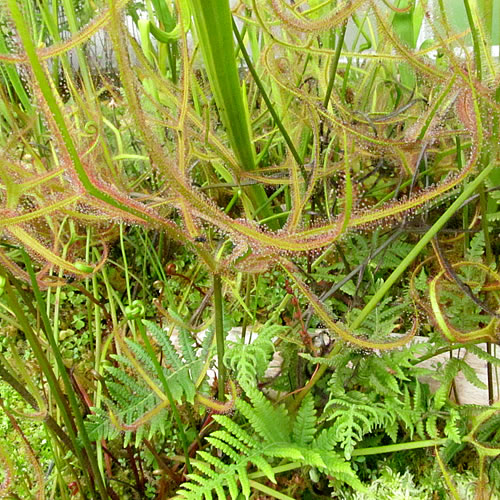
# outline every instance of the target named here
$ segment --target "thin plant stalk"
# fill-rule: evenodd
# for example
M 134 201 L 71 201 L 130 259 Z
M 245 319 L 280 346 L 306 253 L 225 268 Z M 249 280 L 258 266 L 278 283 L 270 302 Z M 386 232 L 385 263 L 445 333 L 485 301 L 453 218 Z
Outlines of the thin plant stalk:
M 331 64 L 329 80 L 327 90 L 323 102 L 323 106 L 327 110 L 337 73 L 338 66 L 347 28 L 347 23 L 343 23 L 337 42 L 337 43 L 333 60 Z
M 485 193 L 484 182 L 479 187 L 481 218 L 481 222 L 484 238 L 486 254 L 486 261 L 488 265 L 494 264 L 494 258 L 492 250 L 487 217 L 487 194 Z M 494 398 L 493 375 L 491 363 L 488 361 L 486 365 L 487 369 L 488 402 L 491 406 L 494 402 Z M 487 353 L 491 355 L 492 351 L 492 347 L 490 342 L 486 342 Z
M 48 385 L 60 411 L 65 424 L 67 432 L 72 443 L 76 456 L 80 463 L 84 475 L 87 479 L 87 483 L 91 489 L 92 497 L 98 499 L 94 491 L 92 491 L 92 484 L 89 479 L 88 468 L 90 465 L 88 457 L 83 454 L 74 429 L 75 424 L 73 417 L 50 364 L 42 348 L 36 335 L 33 331 L 18 301 L 10 284 L 7 279 L 5 286 L 5 290 L 10 306 L 22 328 L 28 342 L 32 350 L 37 363 L 45 377 Z M 101 498 L 108 498 L 105 490 L 103 490 L 104 496 Z
M 189 456 L 189 449 L 187 437 L 184 431 L 184 426 L 171 391 L 162 368 L 159 362 L 148 337 L 144 325 L 141 321 L 137 321 L 140 334 L 147 352 L 150 358 L 153 363 L 170 405 L 171 410 L 178 429 L 186 461 L 186 466 L 189 473 L 192 473 L 192 468 Z
M 225 343 L 223 323 L 223 311 L 222 288 L 222 282 L 220 274 L 215 274 L 213 278 L 214 288 L 215 321 L 215 332 L 217 349 L 218 363 L 218 397 L 220 401 L 224 401 L 225 395 L 226 372 L 224 362 L 224 355 Z
M 275 109 L 275 108 L 268 95 L 246 49 L 244 42 L 233 19 L 233 31 L 244 59 L 251 74 L 271 115 L 289 148 L 291 153 L 298 165 L 303 166 L 303 162 L 281 120 Z
M 86 452 L 97 488 L 102 499 L 107 499 L 108 495 L 98 465 L 94 451 L 86 430 L 81 412 L 66 368 L 64 364 L 62 356 L 54 337 L 53 332 L 46 310 L 46 306 L 38 285 L 31 261 L 23 249 L 22 252 L 31 281 L 35 298 L 39 309 L 45 333 L 55 359 L 61 377 L 65 388 L 78 433 Z
M 474 61 L 475 63 L 477 76 L 479 80 L 482 80 L 482 67 L 481 56 L 480 39 L 476 25 L 473 16 L 472 10 L 470 5 L 469 0 L 464 0 L 464 4 L 466 12 L 467 17 L 471 31 L 472 40 L 474 49 Z

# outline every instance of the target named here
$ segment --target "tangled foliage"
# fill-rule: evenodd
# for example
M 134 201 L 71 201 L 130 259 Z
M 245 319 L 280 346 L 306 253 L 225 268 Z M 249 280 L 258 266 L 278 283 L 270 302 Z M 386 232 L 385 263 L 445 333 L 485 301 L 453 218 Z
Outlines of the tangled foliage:
M 361 492 L 366 491 L 351 462 L 367 446 L 407 445 L 414 438 L 447 445 L 436 460 L 445 478 L 447 465 L 467 443 L 478 452 L 483 489 L 487 461 L 500 455 L 498 406 L 461 408 L 448 401 L 453 381 L 460 372 L 477 388 L 483 385 L 467 362 L 454 357 L 430 375 L 442 383 L 433 396 L 419 379 L 424 370 L 416 365 L 457 343 L 498 342 L 499 320 L 498 275 L 488 231 L 500 221 L 498 149 L 500 110 L 498 61 L 491 55 L 490 30 L 465 0 L 470 28 L 464 33 L 452 28 L 442 2 L 357 0 L 336 1 L 238 0 L 231 11 L 226 0 L 149 1 L 139 16 L 140 2 L 104 1 L 95 15 L 84 9 L 54 29 L 47 2 L 4 0 L 0 14 L 0 278 L 0 296 L 7 289 L 10 309 L 17 304 L 9 282 L 32 281 L 40 312 L 47 310 L 39 292 L 99 275 L 123 226 L 149 228 L 192 251 L 209 274 L 223 280 L 248 319 L 258 315 L 249 305 L 251 278 L 270 280 L 270 271 L 279 270 L 277 310 L 253 342 L 225 342 L 217 338 L 219 377 L 226 366 L 231 372 L 227 401 L 214 401 L 206 374 L 214 365 L 215 342 L 211 334 L 200 340 L 194 333 L 196 325 L 163 308 L 162 298 L 172 292 L 166 284 L 156 307 L 179 331 L 179 347 L 158 324 L 139 321 L 147 310 L 130 296 L 123 323 L 87 291 L 114 328 L 95 364 L 101 367 L 96 408 L 81 391 L 89 411 L 85 421 L 71 418 L 62 393 L 58 399 L 69 438 L 57 422 L 49 420 L 61 443 L 77 454 L 89 485 L 106 474 L 93 455 L 93 443 L 122 440 L 128 451 L 145 443 L 182 498 L 250 497 L 252 490 L 273 494 L 260 477 L 277 486 L 279 473 L 307 467 L 313 479 L 320 471 L 324 488 L 346 484 Z M 186 476 L 166 467 L 149 440 L 166 433 L 173 415 L 184 450 Z M 88 58 L 95 35 L 104 36 L 112 47 L 111 76 L 92 64 Z M 440 332 L 423 352 L 418 345 L 399 351 L 418 332 L 422 316 L 430 320 L 425 333 Z M 312 320 L 327 330 L 330 344 L 314 345 L 307 330 Z M 284 356 L 279 376 L 272 380 L 264 378 L 274 350 Z M 206 292 L 172 265 L 162 276 L 187 280 L 202 295 Z M 444 231 L 458 228 L 466 235 L 463 252 Z M 3 379 L 30 379 L 20 367 L 0 372 Z M 9 488 L 13 469 L 2 450 L 0 460 L 7 472 L 1 492 Z M 44 372 L 54 394 L 61 392 L 49 365 Z M 433 253 L 404 273 L 431 241 Z M 500 463 L 492 459 L 490 477 L 500 485 Z M 25 321 L 21 326 L 36 348 L 37 334 Z M 75 429 L 90 434 L 81 453 Z M 189 460 L 205 437 L 211 448 L 198 450 L 191 472 Z M 189 448 L 182 418 L 196 431 Z M 499 364 L 493 355 L 471 347 L 484 361 Z M 424 20 L 431 34 L 421 45 L 418 36 Z M 385 294 L 403 276 L 397 298 Z M 207 292 L 194 317 L 199 320 L 210 297 Z M 240 294 L 241 276 L 248 277 L 246 301 Z M 19 246 L 37 262 L 35 276 Z M 300 496 L 306 488 L 288 484 L 285 489 Z M 124 338 L 126 320 L 138 339 Z M 50 324 L 42 312 L 43 331 L 50 337 Z M 95 482 L 102 497 L 108 490 L 103 480 Z M 116 353 L 102 361 L 113 339 Z M 60 355 L 57 372 L 67 374 Z M 468 207 L 479 198 L 476 216 Z M 127 18 L 136 26 L 132 37 Z M 36 401 L 42 414 L 43 397 Z M 72 395 L 68 376 L 65 390 Z
M 227 135 L 211 120 L 203 118 L 212 106 L 205 80 L 191 71 L 198 61 L 188 45 L 189 5 L 181 0 L 176 20 L 171 13 L 172 30 L 161 36 L 151 22 L 141 25 L 141 46 L 129 36 L 121 17 L 127 2 L 115 2 L 66 42 L 51 43 L 50 36 L 45 47 L 35 47 L 20 6 L 12 0 L 7 26 L 21 35 L 11 54 L 0 56 L 4 67 L 24 66 L 31 108 L 22 113 L 10 103 L 6 109 L 13 132 L 4 146 L 2 165 L 2 232 L 9 241 L 22 244 L 43 264 L 37 276 L 41 286 L 55 285 L 47 276 L 49 266 L 57 266 L 66 274 L 83 277 L 100 269 L 117 221 L 154 227 L 193 248 L 212 271 L 229 272 L 235 263 L 238 270 L 259 272 L 278 263 L 290 269 L 290 259 L 305 252 L 316 255 L 353 230 L 392 226 L 434 206 L 462 185 L 492 151 L 499 107 L 495 94 L 498 83 L 497 66 L 485 44 L 475 44 L 476 54 L 467 50 L 465 35 L 452 32 L 442 11 L 439 26 L 426 1 L 400 9 L 373 1 L 340 2 L 335 8 L 312 6 L 308 11 L 280 0 L 257 0 L 236 6 L 235 15 L 252 16 L 264 39 L 259 60 L 253 60 L 260 91 L 272 95 L 275 113 L 259 115 L 264 99 L 250 83 L 243 95 L 238 88 L 231 97 L 243 112 L 237 121 L 219 95 L 223 80 L 214 76 L 222 66 L 209 59 L 211 47 L 203 38 L 203 15 L 193 10 L 210 81 Z M 64 58 L 70 49 L 84 47 L 94 34 L 104 29 L 112 40 L 124 93 L 120 93 L 103 79 L 101 93 L 112 97 L 107 103 L 127 110 L 126 117 L 104 107 L 90 80 L 79 83 Z M 373 52 L 356 42 L 346 55 L 348 63 L 341 87 L 333 86 L 336 50 L 327 40 L 329 31 L 353 19 L 358 22 L 375 18 L 378 40 Z M 411 13 L 416 23 L 425 18 L 435 37 L 430 47 L 416 49 L 416 39 L 406 40 L 393 19 Z M 85 262 L 80 231 L 90 224 L 99 227 L 100 262 Z M 162 40 L 175 41 L 179 56 L 175 69 L 158 68 Z M 48 63 L 61 59 L 70 99 L 59 93 Z M 65 237 L 60 230 L 69 216 L 77 224 L 68 254 L 61 255 Z M 16 276 L 27 277 L 10 252 L 3 250 L 0 259 Z M 233 242 L 227 258 L 216 262 L 213 252 L 220 238 Z M 273 222 L 259 223 L 254 219 L 262 200 Z M 288 134 L 283 137 L 291 153 L 282 155 L 283 141 L 274 135 L 279 121 Z M 344 326 L 338 325 L 334 332 L 352 342 L 357 340 Z M 222 195 L 243 201 L 224 210 Z M 140 136 L 140 154 L 131 154 L 129 145 Z M 202 179 L 207 171 L 210 178 L 223 181 L 216 189 Z M 281 214 L 282 201 L 275 187 L 284 186 L 286 211 Z M 324 305 L 311 295 L 312 303 L 319 315 L 324 315 Z M 384 77 L 396 66 L 402 81 Z M 150 31 L 158 39 L 157 51 L 148 43 Z M 475 42 L 485 34 L 480 25 L 472 34 Z M 365 63 L 357 68 L 352 64 L 355 57 L 365 57 Z M 311 204 L 320 209 L 321 217 L 309 215 Z M 239 145 L 235 142 L 244 128 L 248 137 Z M 274 202 L 268 202 L 265 189 L 275 191 Z M 172 211 L 178 214 L 183 224 L 172 221 Z M 377 94 L 376 100 L 369 99 L 368 88 Z M 258 124 L 262 140 L 251 130 Z M 291 278 L 299 281 L 296 271 L 290 270 Z M 34 119 L 43 117 L 41 130 Z M 41 145 L 50 137 L 49 150 Z M 272 25 L 279 18 L 280 28 Z

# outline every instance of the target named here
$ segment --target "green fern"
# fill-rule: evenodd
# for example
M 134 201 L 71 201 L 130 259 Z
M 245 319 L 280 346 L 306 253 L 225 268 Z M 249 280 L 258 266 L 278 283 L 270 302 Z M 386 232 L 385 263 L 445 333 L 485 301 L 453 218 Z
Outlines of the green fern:
M 398 239 L 392 243 L 390 247 L 389 247 L 383 252 L 374 260 L 374 264 L 378 265 L 382 269 L 391 269 L 399 265 L 402 260 L 406 257 L 413 247 L 413 244 Z
M 482 389 L 486 389 L 486 385 L 480 380 L 475 371 L 465 360 L 457 358 L 451 358 L 434 377 L 435 378 L 441 381 L 441 385 L 434 395 L 434 408 L 438 410 L 442 408 L 447 401 L 451 386 L 455 377 L 456 377 L 460 371 L 470 383 L 476 387 Z
M 111 355 L 117 366 L 103 365 L 107 375 L 105 387 L 107 394 L 103 399 L 107 412 L 102 408 L 92 408 L 93 413 L 87 417 L 86 426 L 91 440 L 114 439 L 123 432 L 125 447 L 134 439 L 136 446 L 145 438 L 151 438 L 156 431 L 164 433 L 170 422 L 168 407 L 164 399 L 152 390 L 143 376 L 136 371 L 138 364 L 151 382 L 158 388 L 162 387 L 154 365 L 146 350 L 138 342 L 125 338 L 125 343 L 130 351 L 127 355 Z M 166 332 L 152 322 L 146 321 L 147 328 L 159 345 L 166 365 L 162 368 L 174 400 L 180 404 L 184 402 L 194 403 L 196 388 L 195 384 L 201 372 L 205 360 L 209 352 L 213 335 L 209 333 L 203 341 L 201 351 L 197 353 L 188 332 L 180 332 L 179 338 L 182 354 L 178 353 Z
M 327 422 L 332 442 L 336 446 L 343 448 L 345 456 L 350 457 L 353 451 L 360 442 L 377 434 L 385 433 L 393 442 L 397 442 L 401 430 L 412 439 L 416 436 L 421 439 L 434 438 L 445 436 L 459 443 L 464 432 L 460 430 L 462 418 L 447 402 L 447 391 L 444 386 L 434 397 L 430 392 L 428 386 L 419 382 L 418 377 L 423 374 L 429 375 L 432 371 L 418 367 L 415 361 L 423 354 L 430 354 L 435 348 L 426 344 L 416 343 L 399 350 L 368 355 L 358 350 L 346 349 L 331 358 L 315 357 L 305 352 L 300 356 L 315 364 L 323 364 L 334 370 L 328 384 L 330 399 L 321 418 L 321 422 Z M 471 381 L 481 385 L 474 372 L 464 361 L 457 360 L 450 365 L 448 376 L 453 380 L 453 366 L 456 362 L 456 373 L 462 370 Z M 446 386 L 445 375 L 440 376 Z
M 314 407 L 314 401 L 310 392 L 304 399 L 295 419 L 292 432 L 294 442 L 301 446 L 308 446 L 313 441 L 316 430 L 317 419 L 316 416 L 316 411 Z
M 241 342 L 227 342 L 227 350 L 224 359 L 224 364 L 234 371 L 238 383 L 245 389 L 248 387 L 255 387 L 258 379 L 260 380 L 268 367 L 274 349 L 274 345 L 271 339 L 287 328 L 277 325 L 268 325 L 266 324 L 258 334 L 252 343 L 245 344 Z
M 236 401 L 236 408 L 244 417 L 249 427 L 244 427 L 225 415 L 213 416 L 222 429 L 213 432 L 207 439 L 214 449 L 226 456 L 224 460 L 204 451 L 198 452 L 199 460 L 192 463 L 198 472 L 188 475 L 189 481 L 184 483 L 178 493 L 183 498 L 191 500 L 218 498 L 229 498 L 236 499 L 241 493 L 246 498 L 250 498 L 252 478 L 260 475 L 250 472 L 251 468 L 265 475 L 269 481 L 276 484 L 275 470 L 272 464 L 279 457 L 281 467 L 288 463 L 293 468 L 314 467 L 360 491 L 365 489 L 347 462 L 333 450 L 332 442 L 325 438 L 321 432 L 316 440 L 316 417 L 312 398 L 308 396 L 304 399 L 295 419 L 291 418 L 283 406 L 274 406 L 259 390 L 249 387 L 247 393 L 251 403 L 241 400 Z
M 496 356 L 494 356 L 488 353 L 488 352 L 473 344 L 471 344 L 467 346 L 467 350 L 479 358 L 495 366 L 500 366 L 500 358 Z
M 450 411 L 449 417 L 447 421 L 445 426 L 444 431 L 445 436 L 449 438 L 453 443 L 460 444 L 462 441 L 462 433 L 459 427 L 461 423 L 461 419 L 459 411 L 453 408 Z
M 475 262 L 482 262 L 482 256 L 484 255 L 485 249 L 484 233 L 481 231 L 477 233 L 471 239 L 469 248 L 467 252 L 467 256 L 468 260 Z
M 403 315 L 408 309 L 408 301 L 405 299 L 399 302 L 395 302 L 393 298 L 389 296 L 382 300 L 363 322 L 363 326 L 359 328 L 357 333 L 364 335 L 368 338 L 376 340 L 379 339 L 386 339 L 395 331 L 396 325 Z M 353 321 L 359 313 L 360 309 L 354 309 L 348 319 L 349 323 Z M 377 282 L 377 286 L 381 284 Z
M 324 415 L 327 421 L 332 422 L 328 432 L 331 433 L 332 438 L 344 451 L 345 458 L 349 460 L 356 446 L 366 435 L 371 433 L 377 428 L 390 428 L 394 425 L 395 417 L 394 412 L 389 411 L 385 406 L 375 401 L 372 396 L 356 391 L 351 391 L 341 398 L 331 398 L 325 407 Z

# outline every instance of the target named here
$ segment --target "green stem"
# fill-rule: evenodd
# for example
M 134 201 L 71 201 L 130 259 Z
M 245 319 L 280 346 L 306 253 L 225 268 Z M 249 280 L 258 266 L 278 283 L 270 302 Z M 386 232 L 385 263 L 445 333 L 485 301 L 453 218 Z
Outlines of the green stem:
M 208 77 L 221 120 L 226 130 L 229 141 L 241 167 L 246 171 L 255 170 L 256 166 L 255 148 L 252 140 L 252 136 L 248 105 L 243 94 L 238 73 L 237 62 L 234 56 L 234 48 L 232 26 L 232 14 L 230 9 L 229 0 L 190 0 L 191 8 L 195 22 L 195 26 Z M 255 210 L 266 203 L 267 195 L 262 185 L 256 184 L 248 187 L 245 191 L 249 197 Z M 273 208 L 268 206 L 262 214 L 263 218 L 270 216 Z M 277 223 L 273 223 L 270 229 L 278 229 Z
M 76 456 L 79 461 L 88 484 L 91 484 L 88 477 L 88 462 L 82 451 L 77 439 L 74 427 L 74 423 L 69 408 L 50 364 L 45 354 L 39 341 L 21 307 L 8 280 L 5 282 L 5 290 L 8 302 L 20 325 L 32 350 L 37 363 L 45 377 L 51 393 L 53 396 L 60 411 L 65 424 L 67 432 L 73 444 Z
M 352 457 L 359 456 L 376 455 L 386 453 L 392 453 L 402 451 L 444 445 L 448 440 L 448 438 L 441 438 L 439 439 L 434 439 L 403 443 L 399 443 L 391 445 L 379 446 L 367 448 L 363 448 L 355 449 L 352 453 Z
M 28 404 L 38 411 L 40 410 L 40 406 L 38 404 L 36 399 L 18 379 L 13 375 L 10 372 L 7 368 L 8 364 L 2 355 L 0 358 L 0 379 L 11 386 L 26 402 Z M 65 447 L 65 451 L 69 451 L 75 454 L 75 448 L 73 443 L 69 437 L 53 418 L 49 413 L 44 418 L 44 423 L 54 434 Z
M 487 205 L 487 192 L 486 194 L 483 182 L 479 187 L 480 202 L 481 218 L 481 224 L 483 232 L 485 244 L 486 258 L 487 265 L 491 265 L 495 259 L 492 251 L 488 220 L 487 216 L 488 212 Z
M 250 485 L 256 490 L 263 492 L 271 498 L 275 498 L 279 500 L 293 500 L 293 497 L 291 497 L 278 491 L 253 480 L 249 480 Z
M 469 0 L 464 0 L 464 4 L 471 33 L 474 49 L 474 57 L 476 68 L 477 77 L 481 82 L 482 78 L 482 68 L 481 57 L 480 44 L 478 32 L 474 21 L 472 11 L 470 5 Z
M 327 89 L 323 103 L 323 105 L 327 110 L 335 80 L 340 56 L 344 42 L 347 26 L 347 22 L 343 24 L 341 29 L 334 56 L 330 70 L 330 74 L 329 81 Z
M 462 220 L 462 226 L 464 230 L 464 258 L 467 253 L 469 248 L 470 240 L 469 234 L 467 231 L 469 227 L 469 206 L 465 205 L 463 209 Z M 457 135 L 456 140 L 456 159 L 457 167 L 460 171 L 463 167 L 461 138 Z
M 245 303 L 249 311 L 250 310 L 251 292 L 251 274 L 247 274 L 246 286 Z M 245 342 L 246 332 L 248 325 L 248 321 L 254 317 L 245 314 L 243 318 L 241 338 L 241 343 L 244 344 Z
M 487 208 L 487 196 L 483 182 L 479 187 L 481 218 L 481 224 L 483 232 L 486 252 L 486 263 L 490 266 L 494 263 L 495 259 L 493 255 L 489 231 L 489 226 L 487 216 L 488 211 Z M 488 397 L 489 404 L 492 405 L 494 401 L 494 394 L 493 379 L 492 366 L 490 362 L 487 362 L 486 369 L 487 367 L 487 375 Z M 486 343 L 487 352 L 491 355 L 491 342 Z
M 218 397 L 220 401 L 224 401 L 225 397 L 225 392 L 226 374 L 224 362 L 224 351 L 225 343 L 223 323 L 223 312 L 222 289 L 222 283 L 220 274 L 215 274 L 213 278 L 214 288 L 215 318 L 215 331 L 217 348 L 218 364 Z

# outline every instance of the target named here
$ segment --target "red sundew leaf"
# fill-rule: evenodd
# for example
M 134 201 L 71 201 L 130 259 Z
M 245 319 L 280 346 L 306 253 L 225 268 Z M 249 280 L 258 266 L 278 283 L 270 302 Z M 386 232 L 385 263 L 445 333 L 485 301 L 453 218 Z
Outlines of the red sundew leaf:
M 477 128 L 477 124 L 475 119 L 474 100 L 471 89 L 466 87 L 459 95 L 456 101 L 456 111 L 459 119 L 466 129 L 474 134 Z
M 326 16 L 322 18 L 313 20 L 303 17 L 303 13 L 299 13 L 288 5 L 286 9 L 282 5 L 286 3 L 281 0 L 271 0 L 270 3 L 275 14 L 279 17 L 286 27 L 292 28 L 300 32 L 319 32 L 328 30 L 340 25 L 343 22 L 357 9 L 359 9 L 362 5 L 367 3 L 366 0 L 348 0 L 341 3 L 337 6 Z

